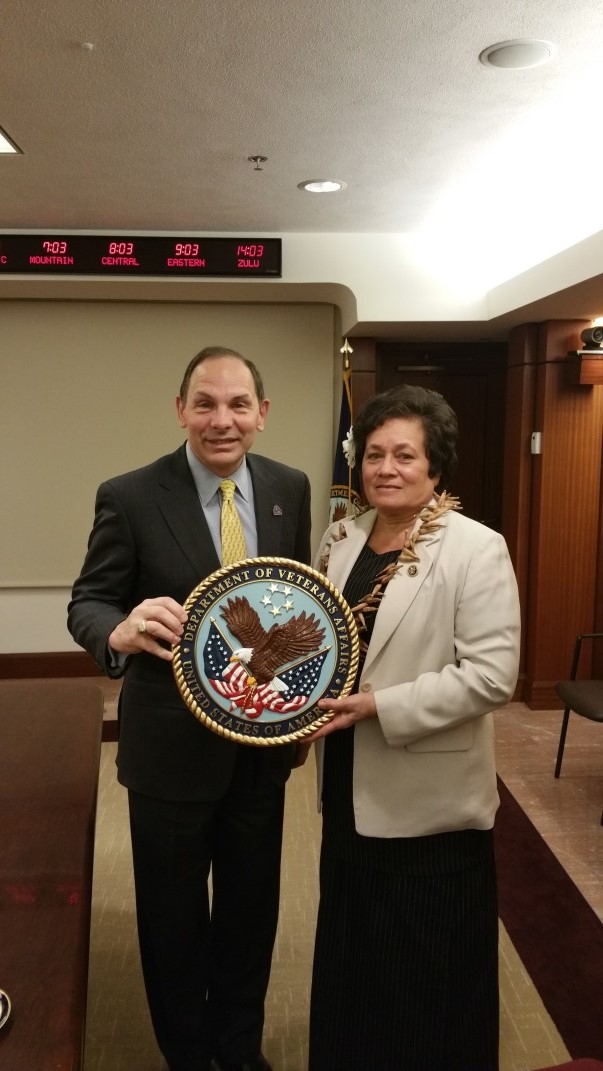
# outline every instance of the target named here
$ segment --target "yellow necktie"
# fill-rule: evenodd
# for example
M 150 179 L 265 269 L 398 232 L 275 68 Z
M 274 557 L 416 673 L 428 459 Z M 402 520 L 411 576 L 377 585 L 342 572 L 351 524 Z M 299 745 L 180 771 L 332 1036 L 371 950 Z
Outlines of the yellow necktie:
M 246 543 L 242 523 L 234 502 L 235 483 L 228 479 L 222 481 L 220 486 L 222 495 L 221 524 L 222 565 L 227 565 L 246 558 Z

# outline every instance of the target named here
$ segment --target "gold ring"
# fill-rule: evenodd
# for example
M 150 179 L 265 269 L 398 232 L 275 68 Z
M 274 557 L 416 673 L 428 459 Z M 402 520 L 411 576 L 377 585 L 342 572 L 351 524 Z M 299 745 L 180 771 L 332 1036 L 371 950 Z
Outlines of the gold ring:
M 137 626 L 139 634 L 143 634 L 147 632 L 147 624 L 146 620 L 142 620 Z

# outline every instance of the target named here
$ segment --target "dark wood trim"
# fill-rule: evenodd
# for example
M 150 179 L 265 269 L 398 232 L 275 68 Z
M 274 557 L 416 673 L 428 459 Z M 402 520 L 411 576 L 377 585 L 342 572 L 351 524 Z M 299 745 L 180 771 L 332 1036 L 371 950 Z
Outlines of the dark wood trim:
M 567 384 L 565 362 L 568 349 L 576 346 L 583 323 L 554 321 L 540 324 L 535 406 L 535 429 L 542 432 L 542 453 L 533 457 L 530 532 L 528 607 L 524 624 L 526 636 L 526 676 L 531 683 L 531 693 L 524 698 L 531 706 L 540 699 L 544 683 L 566 679 L 576 635 L 584 631 L 592 631 L 594 623 L 600 508 L 599 499 L 602 478 L 601 437 L 603 426 L 603 398 L 600 391 Z M 585 665 L 584 676 L 589 674 L 591 666 Z
M 596 385 L 603 385 L 603 353 L 594 354 L 575 351 L 568 355 L 567 362 L 567 383 L 591 386 Z
M 103 719 L 102 734 L 102 742 L 116 742 L 118 739 L 118 723 L 117 719 Z
M 353 346 L 350 358 L 350 364 L 353 372 L 375 372 L 376 350 L 376 344 L 373 338 L 352 338 L 350 345 Z
M 376 350 L 375 341 L 371 339 L 361 338 L 352 338 L 353 350 L 350 359 L 352 371 L 352 420 L 364 403 L 376 393 L 376 377 L 375 366 L 376 358 L 375 354 Z
M 520 698 L 531 710 L 562 710 L 564 705 L 555 691 L 556 681 L 532 681 L 526 677 Z
M 524 684 L 524 675 L 520 672 L 511 701 L 512 702 L 523 702 Z
M 534 429 L 535 377 L 538 337 L 538 325 L 526 324 L 513 329 L 509 338 L 505 425 L 505 440 L 503 470 L 502 513 L 502 532 L 506 540 L 517 578 L 523 623 L 527 622 L 529 568 L 530 508 L 532 489 L 532 458 L 530 452 L 530 434 Z M 521 641 L 520 675 L 524 675 L 526 660 L 526 631 L 524 626 Z
M 599 496 L 599 515 L 597 545 L 598 549 L 597 556 L 595 590 L 595 604 L 594 631 L 603 632 L 603 547 L 602 543 L 603 535 L 603 464 L 601 470 L 601 484 Z M 603 643 L 594 644 L 593 653 L 592 672 L 594 678 L 603 679 Z
M 28 653 L 0 654 L 0 680 L 15 679 L 89 677 L 102 676 L 102 672 L 90 656 L 84 652 L 34 652 Z

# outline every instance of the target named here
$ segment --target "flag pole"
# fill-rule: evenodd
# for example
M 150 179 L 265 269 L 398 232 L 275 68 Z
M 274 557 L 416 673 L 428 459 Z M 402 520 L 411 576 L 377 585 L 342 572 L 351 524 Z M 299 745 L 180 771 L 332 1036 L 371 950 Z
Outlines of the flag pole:
M 354 415 L 353 406 L 352 381 L 352 373 L 350 356 L 353 352 L 346 335 L 342 348 L 339 350 L 343 355 L 343 382 L 347 395 L 350 418 L 350 428 L 353 424 Z M 348 466 L 348 495 L 349 511 L 352 512 L 352 468 Z
M 340 352 L 343 356 L 341 404 L 330 497 L 330 522 L 355 515 L 360 505 L 360 499 L 358 473 L 349 463 L 344 447 L 349 443 L 353 412 L 352 397 L 352 369 L 350 359 L 353 350 L 346 336 Z

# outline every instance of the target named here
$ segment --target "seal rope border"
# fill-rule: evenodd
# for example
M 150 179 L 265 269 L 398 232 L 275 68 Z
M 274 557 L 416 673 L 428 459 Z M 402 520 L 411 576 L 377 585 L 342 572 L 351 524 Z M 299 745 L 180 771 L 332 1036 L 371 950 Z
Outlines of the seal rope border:
M 328 577 L 311 567 L 288 558 L 264 556 L 244 559 L 221 568 L 210 575 L 194 588 L 184 603 L 184 609 L 188 611 L 203 592 L 238 568 L 266 565 L 271 566 L 289 566 L 318 580 L 331 596 L 335 598 L 346 621 L 351 643 L 350 663 L 345 683 L 337 697 L 346 696 L 351 690 L 357 675 L 360 652 L 360 643 L 356 620 L 343 596 Z M 303 740 L 332 719 L 335 713 L 328 711 L 310 725 L 281 737 L 248 737 L 225 728 L 206 714 L 198 704 L 184 678 L 180 653 L 181 642 L 172 646 L 173 657 L 172 664 L 173 673 L 181 696 L 189 709 L 199 721 L 216 734 L 239 743 L 244 743 L 253 746 L 278 746 Z

